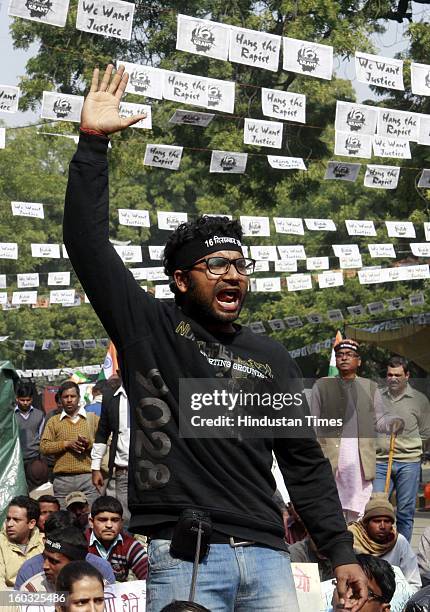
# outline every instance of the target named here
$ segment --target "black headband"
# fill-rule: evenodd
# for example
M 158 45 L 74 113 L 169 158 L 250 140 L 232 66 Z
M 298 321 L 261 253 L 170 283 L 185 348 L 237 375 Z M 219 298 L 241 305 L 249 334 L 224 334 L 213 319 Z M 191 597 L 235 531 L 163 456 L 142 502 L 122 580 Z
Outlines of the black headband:
M 172 272 L 178 269 L 183 269 L 189 267 L 197 261 L 212 253 L 219 251 L 236 251 L 243 255 L 242 246 L 240 240 L 233 236 L 212 234 L 206 238 L 201 237 L 197 237 L 190 241 L 183 244 L 176 252 L 169 263 L 169 267 Z
M 351 350 L 355 352 L 359 355 L 359 347 L 357 344 L 349 342 L 350 341 L 340 341 L 334 348 L 335 353 L 342 349 L 347 349 Z
M 76 546 L 69 544 L 63 542 L 55 541 L 49 538 L 45 538 L 45 549 L 50 552 L 64 554 L 68 558 L 73 561 L 78 560 L 85 560 L 88 550 L 82 546 Z

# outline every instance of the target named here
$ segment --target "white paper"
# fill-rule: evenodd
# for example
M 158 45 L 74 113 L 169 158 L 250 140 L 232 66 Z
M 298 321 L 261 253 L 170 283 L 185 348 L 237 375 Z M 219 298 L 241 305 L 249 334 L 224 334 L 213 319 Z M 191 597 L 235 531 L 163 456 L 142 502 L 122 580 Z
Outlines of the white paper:
M 31 340 L 25 340 L 22 348 L 26 351 L 34 351 L 36 347 L 36 342 Z M 53 606 L 52 609 L 53 610 L 54 610 Z
M 163 95 L 163 91 L 165 74 L 164 70 L 150 66 L 137 64 L 123 61 L 117 61 L 117 68 L 121 65 L 125 65 L 125 71 L 129 74 L 129 78 L 125 91 L 128 93 L 132 93 L 154 99 L 162 99 Z
M 400 167 L 392 166 L 387 166 L 367 165 L 364 181 L 364 186 L 372 188 L 385 189 L 395 189 L 397 186 L 400 173 Z
M 420 115 L 416 113 L 404 111 L 394 110 L 386 108 L 380 108 L 378 112 L 377 134 L 381 136 L 386 136 L 400 138 L 404 140 L 414 141 L 418 141 L 419 137 Z
M 271 167 L 276 169 L 293 170 L 297 169 L 302 170 L 307 170 L 306 166 L 302 158 L 281 156 L 276 156 L 268 155 L 267 158 L 269 163 Z
M 6 143 L 6 129 L 4 128 L 0 128 L 0 149 L 5 149 Z
M 425 188 L 430 189 L 430 169 L 423 169 L 419 179 L 417 187 L 421 188 Z
M 3 289 L 7 287 L 6 274 L 0 274 L 0 289 Z
M 6 305 L 8 302 L 8 296 L 7 292 L 0 292 L 0 305 Z M 2 338 L 5 338 L 3 335 Z
M 266 331 L 264 325 L 262 321 L 254 321 L 249 324 L 249 327 L 252 332 L 256 334 L 263 333 L 267 332 Z
M 49 272 L 48 275 L 48 280 L 47 282 L 48 286 L 57 285 L 57 286 L 62 285 L 66 285 L 64 286 L 70 285 L 70 272 Z
M 157 216 L 158 228 L 160 229 L 173 231 L 181 224 L 187 222 L 188 218 L 187 213 L 179 212 L 162 211 L 158 211 Z
M 337 101 L 336 105 L 335 128 L 336 131 L 366 134 L 373 135 L 376 129 L 378 114 L 378 108 L 366 105 L 359 104 L 341 101 Z
M 327 317 L 330 321 L 334 322 L 335 321 L 342 321 L 344 318 L 341 310 L 339 309 L 333 309 L 327 311 Z
M 135 4 L 131 2 L 125 2 L 121 0 L 79 0 L 76 23 L 76 29 L 95 34 L 127 40 L 131 40 Z
M 404 300 L 400 297 L 394 297 L 396 298 L 391 298 L 387 299 L 388 306 L 388 310 L 391 311 L 398 310 L 404 308 L 403 301 Z
M 12 305 L 23 304 L 37 304 L 37 291 L 14 291 L 12 294 Z
M 53 347 L 53 341 L 50 339 L 44 339 L 42 345 L 42 350 L 51 350 Z
M 430 241 L 430 222 L 424 222 L 424 227 L 425 237 L 426 241 Z
M 23 289 L 35 287 L 39 286 L 39 273 L 27 273 L 25 274 L 17 274 L 17 285 L 18 289 Z
M 261 260 L 256 260 L 255 265 L 254 272 L 269 272 L 270 270 L 270 265 L 269 261 Z
M 84 100 L 84 96 L 79 96 L 47 91 L 43 91 L 43 96 L 41 114 L 42 118 L 58 121 L 63 121 L 80 122 L 81 112 Z
M 279 122 L 258 120 L 256 119 L 245 118 L 244 127 L 244 143 L 253 145 L 270 147 L 275 148 L 282 148 L 283 124 Z
M 66 259 L 69 259 L 68 254 L 66 248 L 64 244 L 60 245 L 62 246 L 62 257 Z
M 244 236 L 270 236 L 270 230 L 269 219 L 268 217 L 252 216 L 240 216 L 240 222 L 242 226 Z
M 146 210 L 119 209 L 118 209 L 119 220 L 119 224 L 128 226 L 137 227 L 150 227 L 150 223 L 149 212 Z
M 59 27 L 64 27 L 66 22 L 69 3 L 69 0 L 10 0 L 9 6 L 8 15 L 18 17 L 52 25 Z
M 71 351 L 72 349 L 70 340 L 58 340 L 58 342 L 59 350 L 64 351 Z
M 278 72 L 279 62 L 279 57 L 281 45 L 281 37 L 263 32 L 243 28 L 231 27 L 231 31 L 229 51 L 229 61 L 237 63 Z
M 236 173 L 234 174 L 244 173 L 246 169 L 248 155 L 246 153 L 242 153 L 223 151 L 213 150 L 212 152 L 209 173 L 222 173 L 229 174 Z
M 179 146 L 152 144 L 147 144 L 145 152 L 144 165 L 157 167 L 172 170 L 176 170 L 179 168 L 183 151 L 183 147 Z
M 155 298 L 160 299 L 174 299 L 174 294 L 170 289 L 170 285 L 168 284 L 157 284 L 159 285 L 155 285 Z
M 278 249 L 279 255 L 281 259 L 292 260 L 290 259 L 301 260 L 306 260 L 306 255 L 305 250 L 303 245 L 281 245 L 283 246 L 278 245 Z
M 208 107 L 207 80 L 203 77 L 172 71 L 165 71 L 163 94 L 164 99 L 191 105 Z
M 146 280 L 147 276 L 147 272 L 148 268 L 144 267 L 146 268 L 129 268 L 129 270 L 132 274 L 135 279 L 140 281 L 141 280 Z
M 385 305 L 382 301 L 378 301 L 376 302 L 372 302 L 367 304 L 367 307 L 370 314 L 373 314 L 381 312 L 385 309 Z
M 332 179 L 348 181 L 354 182 L 357 178 L 361 167 L 361 163 L 352 163 L 342 162 L 328 161 L 326 171 L 324 178 L 325 180 Z
M 197 111 L 189 111 L 177 109 L 169 120 L 169 123 L 176 124 L 189 125 L 193 125 L 201 127 L 207 127 L 211 122 L 216 115 L 212 113 L 208 113 Z
M 414 226 L 412 222 L 408 221 L 385 221 L 387 232 L 389 237 L 402 237 L 415 238 L 416 234 Z
M 409 297 L 409 301 L 412 306 L 414 306 L 423 305 L 425 302 L 425 298 L 423 293 L 417 293 L 419 294 L 410 295 Z
M 39 203 L 23 202 L 16 202 L 12 201 L 11 204 L 12 214 L 15 216 L 22 216 L 43 219 L 44 217 L 44 211 L 43 204 Z
M 136 115 L 146 113 L 146 118 L 141 120 L 130 127 L 135 128 L 152 129 L 152 123 L 151 106 L 142 104 L 130 103 L 121 101 L 119 108 L 119 116 L 126 118 Z
M 163 246 L 159 246 L 150 245 L 148 248 L 151 261 L 152 260 L 156 260 L 158 261 L 163 259 L 164 251 L 164 244 Z
M 275 271 L 278 272 L 297 272 L 297 260 L 295 259 L 285 259 L 283 260 L 279 260 L 275 261 Z
M 284 321 L 281 319 L 274 319 L 267 321 L 267 322 L 272 331 L 280 331 L 284 330 L 286 326 L 285 325 Z
M 372 158 L 372 136 L 367 134 L 344 132 L 336 131 L 335 136 L 335 155 L 356 157 L 363 158 Z
M 347 310 L 350 315 L 355 316 L 360 316 L 364 314 L 365 310 L 365 309 L 362 305 L 358 304 L 360 305 L 348 306 L 347 305 Z
M 265 88 L 263 87 L 261 91 L 262 107 L 262 111 L 264 115 L 286 121 L 295 121 L 301 123 L 306 123 L 306 95 L 279 90 Z
M 277 249 L 276 246 L 269 246 L 264 245 L 260 246 L 250 246 L 251 258 L 256 260 L 277 261 L 278 259 Z
M 418 257 L 430 257 L 430 242 L 428 243 L 410 243 L 410 247 L 413 255 L 417 256 Z
M 322 257 L 311 257 L 306 259 L 306 269 L 310 271 L 313 270 L 328 270 L 330 266 L 329 265 L 329 259 L 326 255 Z
M 287 287 L 288 291 L 298 291 L 303 290 L 312 289 L 312 282 L 310 274 L 293 274 L 287 277 Z
M 60 258 L 60 248 L 58 244 L 49 244 L 31 243 L 31 253 L 32 257 L 49 258 Z
M 230 38 L 230 27 L 214 21 L 205 20 L 178 14 L 177 19 L 177 33 L 176 48 L 183 51 L 227 61 Z
M 0 85 L 0 113 L 16 113 L 18 110 L 18 106 L 20 94 L 20 90 L 18 87 L 5 85 Z
M 289 328 L 294 328 L 301 327 L 303 326 L 303 322 L 301 320 L 298 316 L 289 316 L 291 317 L 287 317 L 284 319 Z
M 343 272 L 324 272 L 318 275 L 318 283 L 320 288 L 328 288 L 338 286 L 343 286 Z
M 84 339 L 83 342 L 84 349 L 91 349 L 96 348 L 96 340 L 94 339 Z
M 377 234 L 374 224 L 373 220 L 345 220 L 346 229 L 349 235 L 364 236 L 376 236 Z
M 147 280 L 152 282 L 160 280 L 168 280 L 169 277 L 164 273 L 164 267 L 162 266 L 158 266 L 156 267 L 152 267 L 146 268 L 146 278 Z
M 411 62 L 411 85 L 412 93 L 417 95 L 430 96 L 430 65 Z
M 279 277 L 268 277 L 264 278 L 259 278 L 255 279 L 256 281 L 256 291 L 265 292 L 277 292 L 281 291 L 281 285 Z
M 50 290 L 50 304 L 73 304 L 75 297 L 75 289 L 63 289 L 59 290 Z
M 347 255 L 339 256 L 339 265 L 341 269 L 357 269 L 362 267 L 362 261 L 361 254 L 355 254 L 353 255 Z
M 287 37 L 283 37 L 283 69 L 290 72 L 299 73 L 307 76 L 311 76 L 328 80 L 332 80 L 333 70 L 333 46 L 325 45 Z
M 235 82 L 215 79 L 211 78 L 206 78 L 207 88 L 207 108 L 227 113 L 234 113 L 235 97 Z
M 381 243 L 377 244 L 368 244 L 368 248 L 371 258 L 395 258 L 396 256 L 394 245 L 390 243 Z
M 323 322 L 323 320 L 324 320 L 322 315 L 318 313 L 311 313 L 305 317 L 307 319 L 309 323 L 314 324 L 318 324 Z
M 380 157 L 386 157 L 407 159 L 411 159 L 411 152 L 408 140 L 399 139 L 396 137 L 391 137 L 375 135 L 372 143 L 374 155 Z
M 330 219 L 305 219 L 305 223 L 308 230 L 313 231 L 336 231 L 336 226 L 334 222 Z
M 417 142 L 422 145 L 429 146 L 430 144 L 430 115 L 426 114 L 425 116 L 424 114 L 419 116 L 419 127 L 418 138 Z
M 304 231 L 303 220 L 300 218 L 294 218 L 274 217 L 273 220 L 275 225 L 275 229 L 276 233 L 282 233 L 296 235 L 304 235 Z
M 332 246 L 335 257 L 350 256 L 355 256 L 359 255 L 359 248 L 357 244 L 333 244 Z
M 113 245 L 116 251 L 120 257 L 124 262 L 142 262 L 142 251 L 140 246 L 125 246 Z
M 356 78 L 359 82 L 381 87 L 400 90 L 404 90 L 403 77 L 403 61 L 401 60 L 375 55 L 358 52 L 356 50 L 355 57 L 355 62 Z
M 16 243 L 8 243 L 0 242 L 0 259 L 17 259 L 18 257 L 18 244 Z

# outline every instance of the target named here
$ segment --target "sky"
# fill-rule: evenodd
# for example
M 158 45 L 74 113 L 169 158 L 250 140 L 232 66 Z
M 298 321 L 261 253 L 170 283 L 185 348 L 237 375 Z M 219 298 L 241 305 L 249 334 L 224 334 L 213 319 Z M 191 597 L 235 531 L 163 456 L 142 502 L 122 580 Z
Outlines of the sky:
M 26 62 L 37 50 L 37 45 L 32 45 L 29 50 L 24 51 L 13 48 L 12 41 L 9 31 L 11 20 L 7 14 L 8 0 L 0 0 L 0 56 L 2 60 L 2 70 L 1 83 L 5 85 L 18 85 L 20 76 L 24 75 Z M 405 49 L 407 42 L 404 36 L 406 21 L 402 24 L 390 20 L 388 31 L 382 35 L 374 35 L 373 41 L 380 55 L 387 57 L 392 57 L 397 53 Z M 335 69 L 340 77 L 350 79 L 357 92 L 357 100 L 377 99 L 368 86 L 358 83 L 355 79 L 354 61 L 340 63 L 335 60 Z M 6 127 L 21 126 L 37 121 L 39 117 L 38 113 L 28 112 L 20 112 L 13 114 L 0 112 L 0 119 Z M 430 7 L 416 2 L 412 2 L 413 21 L 418 21 L 424 17 L 426 21 L 430 21 Z

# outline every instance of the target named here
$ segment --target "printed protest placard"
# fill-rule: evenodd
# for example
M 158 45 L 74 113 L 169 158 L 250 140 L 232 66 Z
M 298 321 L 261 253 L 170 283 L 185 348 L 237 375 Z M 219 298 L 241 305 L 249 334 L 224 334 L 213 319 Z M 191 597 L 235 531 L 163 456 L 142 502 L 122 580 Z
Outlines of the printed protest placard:
M 142 250 L 140 246 L 136 246 L 128 245 L 130 246 L 113 245 L 116 251 L 120 257 L 124 262 L 142 262 Z
M 50 290 L 50 304 L 74 304 L 75 294 L 75 289 L 62 289 L 58 290 Z
M 341 101 L 337 101 L 336 106 L 335 127 L 336 131 L 373 135 L 376 129 L 378 114 L 378 108 L 370 106 Z
M 295 93 L 265 88 L 263 87 L 261 91 L 262 109 L 263 114 L 267 116 L 283 120 L 296 121 L 302 123 L 306 123 L 306 95 Z
M 70 285 L 70 272 L 49 272 L 48 275 L 48 280 L 47 282 L 48 286 L 51 285 L 58 285 L 56 286 L 63 285 Z
M 151 260 L 163 260 L 164 246 L 159 246 L 151 245 L 149 246 L 148 247 L 149 255 Z
M 281 291 L 280 277 L 267 277 L 265 278 L 259 278 L 255 279 L 256 281 L 256 291 L 263 292 L 277 292 Z
M 282 233 L 296 235 L 304 235 L 304 231 L 303 220 L 300 218 L 284 218 L 274 217 L 273 220 L 275 225 L 275 229 L 276 233 Z
M 178 72 L 169 71 L 165 71 L 164 85 L 163 90 L 163 98 L 169 100 L 186 104 L 207 107 L 208 105 L 207 82 L 206 78 Z
M 146 278 L 147 280 L 152 282 L 160 280 L 168 280 L 168 276 L 164 273 L 164 267 L 162 266 L 156 266 L 158 267 L 154 267 L 146 268 Z
M 213 150 L 212 152 L 209 173 L 224 173 L 228 174 L 235 173 L 245 173 L 248 155 L 245 153 L 241 153 Z
M 332 321 L 342 321 L 344 318 L 341 310 L 339 309 L 333 309 L 327 311 L 327 316 L 328 320 Z
M 384 189 L 395 189 L 397 186 L 400 173 L 400 167 L 383 166 L 371 165 L 367 165 L 364 181 L 364 186 L 373 188 Z
M 207 127 L 211 122 L 215 116 L 214 114 L 210 113 L 205 113 L 197 111 L 188 111 L 177 109 L 169 120 L 169 123 L 175 124 L 192 125 L 203 127 Z
M 37 300 L 37 291 L 14 291 L 12 294 L 12 305 L 19 304 L 36 304 Z
M 157 284 L 159 285 L 155 285 L 155 298 L 160 299 L 174 299 L 174 294 L 171 290 L 169 284 Z
M 423 169 L 423 170 L 420 176 L 417 187 L 421 188 L 425 188 L 430 189 L 430 169 Z
M 119 222 L 122 225 L 137 227 L 150 227 L 150 223 L 149 212 L 145 210 L 119 209 L 118 208 Z
M 164 145 L 158 144 L 147 144 L 144 159 L 144 165 L 157 167 L 161 168 L 165 168 L 169 170 L 176 170 L 179 168 L 182 155 L 183 147 L 179 146 Z
M 177 33 L 176 48 L 180 50 L 226 61 L 228 58 L 228 53 L 230 38 L 230 27 L 226 25 L 213 21 L 205 20 L 178 14 L 177 19 Z
M 31 340 L 25 340 L 22 348 L 26 351 L 34 351 L 36 347 L 36 342 Z M 52 612 L 54 612 L 55 608 L 53 606 L 52 608 Z
M 417 113 L 380 108 L 378 113 L 377 132 L 378 136 L 389 136 L 411 141 L 418 141 L 419 137 L 420 115 Z
M 339 265 L 341 269 L 356 269 L 362 267 L 362 261 L 361 254 L 354 254 L 352 255 L 343 255 L 339 256 Z
M 229 54 L 229 61 L 234 62 L 277 72 L 279 65 L 279 57 L 281 45 L 281 37 L 263 32 L 243 28 L 231 27 Z
M 146 114 L 146 118 L 141 120 L 130 127 L 135 128 L 152 129 L 152 125 L 151 106 L 142 104 L 130 103 L 125 102 L 121 101 L 119 108 L 119 115 L 122 117 L 130 117 L 134 115 Z
M 384 282 L 382 271 L 380 268 L 365 268 L 367 269 L 359 270 L 358 272 L 359 284 L 378 284 Z
M 430 96 L 430 65 L 411 62 L 411 85 L 412 93 L 418 95 L 426 96 Z
M 285 325 L 284 321 L 281 319 L 274 319 L 267 321 L 267 322 L 272 331 L 280 331 L 284 330 L 286 326 Z
M 327 257 L 311 257 L 306 259 L 306 269 L 310 271 L 313 270 L 328 270 L 330 266 L 329 265 L 329 258 Z
M 22 274 L 17 274 L 17 288 L 22 289 L 33 287 L 39 287 L 39 273 L 28 273 L 24 274 L 20 273 Z
M 10 243 L 0 242 L 0 259 L 17 259 L 18 257 L 18 247 L 17 243 Z
M 307 170 L 306 166 L 302 158 L 281 156 L 276 156 L 268 155 L 267 158 L 269 163 L 271 167 L 276 169 L 291 170 L 297 170 L 295 169 L 303 170 Z
M 187 222 L 188 218 L 187 213 L 181 212 L 159 211 L 158 210 L 157 215 L 158 225 L 159 229 L 174 231 L 181 223 Z
M 298 316 L 290 316 L 292 317 L 287 317 L 284 319 L 289 328 L 294 328 L 301 327 L 303 326 L 303 322 L 301 320 Z
M 254 321 L 249 324 L 249 327 L 253 333 L 257 334 L 266 332 L 266 330 L 262 321 Z
M 430 243 L 410 243 L 410 246 L 412 254 L 418 257 L 430 257 Z
M 257 272 L 267 272 L 270 270 L 270 266 L 269 261 L 260 260 L 259 262 L 258 259 L 255 263 L 255 266 L 254 271 Z
M 262 216 L 240 216 L 240 222 L 242 226 L 243 234 L 245 236 L 270 236 L 270 231 L 269 218 Z
M 162 99 L 163 95 L 163 89 L 165 74 L 164 70 L 150 66 L 137 64 L 118 60 L 117 63 L 117 68 L 121 65 L 125 65 L 125 70 L 129 75 L 129 77 L 125 91 L 128 93 L 132 93 L 155 99 Z
M 372 155 L 372 136 L 365 134 L 335 131 L 335 155 L 359 157 L 360 158 L 370 158 Z
M 51 244 L 35 243 L 31 243 L 31 253 L 32 257 L 49 258 L 60 258 L 60 248 L 58 244 Z
M 18 111 L 18 106 L 20 94 L 20 89 L 17 87 L 5 85 L 0 85 L 0 113 L 4 112 L 9 113 L 14 113 Z
M 408 140 L 397 139 L 396 137 L 391 137 L 375 135 L 372 142 L 373 150 L 375 156 L 384 157 L 411 159 L 411 152 Z
M 411 238 L 415 238 L 416 236 L 415 228 L 413 223 L 409 221 L 385 221 L 387 232 L 389 237 L 398 237 L 402 238 L 406 237 Z
M 333 250 L 336 257 L 353 256 L 358 256 L 359 254 L 359 249 L 357 244 L 335 245 L 336 244 L 332 245 Z
M 278 255 L 276 246 L 261 245 L 261 246 L 250 246 L 251 258 L 256 260 L 277 261 L 278 259 Z
M 401 60 L 359 52 L 355 52 L 355 63 L 356 77 L 359 82 L 371 85 L 399 90 L 404 90 L 403 77 L 403 61 Z
M 53 92 L 44 91 L 43 96 L 41 114 L 42 118 L 58 121 L 63 121 L 80 122 L 81 112 L 84 100 L 84 96 L 78 96 Z
M 235 95 L 235 82 L 221 80 L 210 78 L 206 78 L 207 88 L 207 108 L 223 112 L 230 113 L 234 113 Z
M 9 6 L 8 15 L 22 18 L 59 27 L 64 27 L 66 22 L 69 4 L 69 0 L 10 0 Z
M 21 216 L 44 219 L 44 213 L 43 204 L 39 203 L 23 202 L 11 202 L 12 215 L 17 216 Z
M 360 316 L 364 314 L 365 310 L 365 308 L 360 304 L 352 306 L 347 306 L 347 310 L 350 315 L 355 316 Z
M 297 272 L 297 259 L 285 259 L 283 260 L 279 260 L 275 261 L 275 271 L 278 272 Z
M 376 231 L 373 220 L 345 220 L 345 224 L 349 235 L 366 236 L 376 236 Z
M 378 244 L 368 244 L 368 248 L 369 252 L 371 258 L 396 258 L 396 255 L 393 243 L 380 243 Z
M 244 129 L 244 143 L 247 144 L 277 148 L 281 148 L 282 146 L 283 124 L 279 122 L 258 120 L 256 119 L 245 118 Z
M 6 274 L 0 274 L 0 289 L 3 289 L 7 287 L 6 276 Z
M 376 302 L 372 302 L 367 304 L 367 308 L 370 314 L 375 314 L 381 312 L 385 309 L 385 305 L 382 301 L 378 301 Z
M 131 2 L 127 2 L 120 0 L 79 0 L 76 23 L 76 29 L 95 34 L 127 40 L 131 40 L 135 4 Z
M 336 226 L 333 220 L 329 219 L 305 219 L 305 224 L 308 230 L 313 231 L 336 231 Z
M 430 144 L 430 115 L 424 114 L 419 114 L 419 119 L 418 144 L 429 146 Z
M 332 80 L 333 68 L 333 47 L 316 43 L 291 38 L 287 37 L 283 37 L 283 69 L 290 72 L 298 73 L 328 80 Z
M 303 245 L 277 245 L 278 252 L 281 259 L 292 260 L 290 259 L 300 260 L 304 260 L 307 258 L 306 255 L 305 250 Z
M 324 178 L 326 180 L 332 179 L 339 180 L 349 181 L 354 182 L 357 178 L 361 167 L 361 163 L 352 163 L 342 162 L 328 161 L 326 171 Z
M 425 302 L 425 298 L 423 293 L 417 293 L 419 294 L 410 295 L 409 297 L 409 301 L 412 306 L 414 306 L 423 305 Z
M 287 291 L 298 291 L 312 289 L 312 280 L 310 274 L 292 274 L 287 277 Z

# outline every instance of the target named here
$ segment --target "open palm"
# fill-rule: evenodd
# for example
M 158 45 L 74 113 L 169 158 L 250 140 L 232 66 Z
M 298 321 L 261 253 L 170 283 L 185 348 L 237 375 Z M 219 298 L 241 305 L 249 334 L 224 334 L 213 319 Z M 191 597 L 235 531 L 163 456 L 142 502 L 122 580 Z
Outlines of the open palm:
M 127 73 L 124 73 L 124 66 L 120 66 L 112 78 L 113 66 L 108 64 L 100 84 L 99 83 L 99 69 L 94 69 L 90 91 L 84 102 L 81 117 L 81 128 L 84 129 L 97 131 L 107 135 L 124 129 L 132 125 L 145 118 L 146 114 L 136 115 L 126 118 L 119 117 L 119 104 L 126 87 L 128 79 Z

